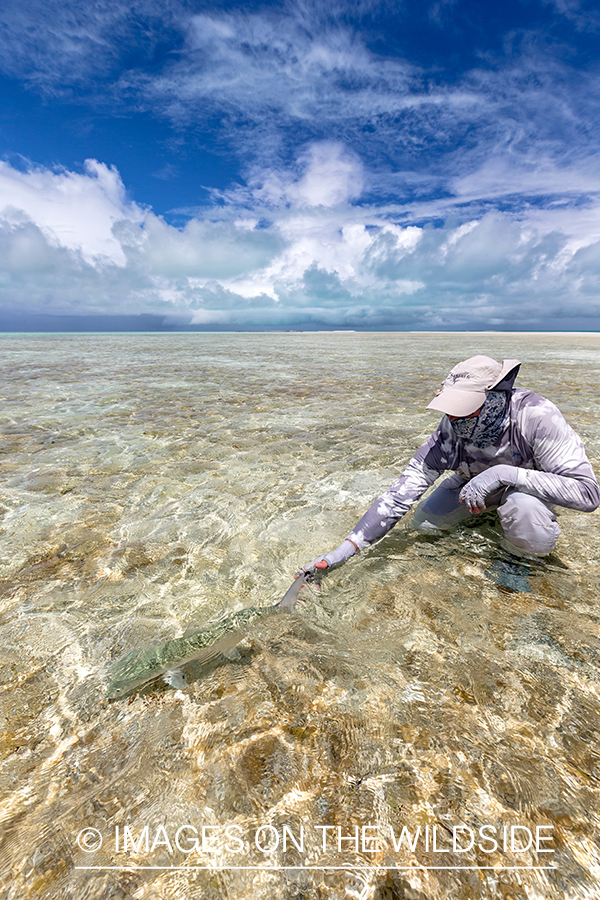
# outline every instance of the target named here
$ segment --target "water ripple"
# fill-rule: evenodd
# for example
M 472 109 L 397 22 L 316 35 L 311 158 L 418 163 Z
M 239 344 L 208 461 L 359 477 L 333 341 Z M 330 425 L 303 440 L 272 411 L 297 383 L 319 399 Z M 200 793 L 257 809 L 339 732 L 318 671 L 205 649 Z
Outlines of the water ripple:
M 436 425 L 425 406 L 435 380 L 455 363 L 456 349 L 443 335 L 279 335 L 168 335 L 20 336 L 4 341 L 0 427 L 0 632 L 0 756 L 2 888 L 8 898 L 282 898 L 534 898 L 593 898 L 598 886 L 598 797 L 600 786 L 600 636 L 597 517 L 563 509 L 558 553 L 534 569 L 528 594 L 507 594 L 488 575 L 498 552 L 499 527 L 493 516 L 438 539 L 419 536 L 406 523 L 308 593 L 292 615 L 259 619 L 229 659 L 189 665 L 184 691 L 150 683 L 134 697 L 110 704 L 104 696 L 109 665 L 136 647 L 151 646 L 244 608 L 274 604 L 284 594 L 298 565 L 338 543 Z M 570 339 L 489 335 L 460 337 L 461 355 L 521 356 L 529 383 L 558 403 L 598 459 L 596 378 L 599 342 L 596 335 Z M 499 866 L 534 865 L 545 857 L 510 846 L 462 853 L 451 846 L 452 827 L 501 829 L 553 827 L 556 871 L 500 871 Z M 103 847 L 89 854 L 76 842 L 80 831 L 97 828 Z M 376 849 L 363 841 L 361 828 L 375 826 L 383 836 Z M 132 865 L 198 866 L 194 871 L 135 869 Z M 418 841 L 393 848 L 404 826 Z M 431 844 L 434 826 L 446 850 L 438 853 Z M 261 827 L 268 847 L 261 850 L 254 838 Z M 221 866 L 271 866 L 268 871 Z M 499 868 L 459 870 L 460 864 Z M 392 866 L 422 866 L 409 873 Z

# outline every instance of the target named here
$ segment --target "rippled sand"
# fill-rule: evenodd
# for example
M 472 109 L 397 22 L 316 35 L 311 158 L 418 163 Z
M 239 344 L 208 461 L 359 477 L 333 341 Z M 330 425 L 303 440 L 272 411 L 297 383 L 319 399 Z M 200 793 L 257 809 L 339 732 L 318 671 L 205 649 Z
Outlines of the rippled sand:
M 244 607 L 273 604 L 284 594 L 298 565 L 338 544 L 377 494 L 387 487 L 436 424 L 435 413 L 423 409 L 454 362 L 478 352 L 524 360 L 519 383 L 552 398 L 584 439 L 591 461 L 600 472 L 600 336 L 319 334 L 193 335 L 2 335 L 0 438 L 0 668 L 1 897 L 11 898 L 208 898 L 362 899 L 591 898 L 599 897 L 600 645 L 599 515 L 561 510 L 558 551 L 531 576 L 531 593 L 508 593 L 489 577 L 500 535 L 494 517 L 436 540 L 415 535 L 408 518 L 374 548 L 332 574 L 291 615 L 260 619 L 240 646 L 238 658 L 188 668 L 189 688 L 152 685 L 133 698 L 108 703 L 105 694 L 110 664 L 134 648 L 156 644 Z M 547 854 L 480 840 L 484 825 L 498 836 L 515 827 L 552 836 Z M 453 851 L 452 829 L 471 827 L 478 841 L 463 853 L 466 830 Z M 419 838 L 394 848 L 403 826 Z

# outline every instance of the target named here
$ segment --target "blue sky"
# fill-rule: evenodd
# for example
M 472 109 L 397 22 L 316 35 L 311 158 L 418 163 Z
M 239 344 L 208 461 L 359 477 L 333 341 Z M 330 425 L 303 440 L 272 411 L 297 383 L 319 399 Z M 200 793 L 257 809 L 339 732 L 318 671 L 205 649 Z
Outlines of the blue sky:
M 500 4 L 447 0 L 264 3 L 260 4 L 99 0 L 3 0 L 0 19 L 0 328 L 91 327 L 237 329 L 281 328 L 595 330 L 600 327 L 600 14 L 596 4 L 574 0 L 514 0 Z

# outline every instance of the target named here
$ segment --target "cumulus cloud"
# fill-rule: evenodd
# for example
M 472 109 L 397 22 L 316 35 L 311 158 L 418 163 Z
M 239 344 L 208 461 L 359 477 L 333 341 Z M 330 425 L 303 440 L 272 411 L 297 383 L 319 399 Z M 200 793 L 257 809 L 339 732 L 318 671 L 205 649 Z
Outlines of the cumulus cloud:
M 145 214 L 140 206 L 127 200 L 124 186 L 116 169 L 90 159 L 85 162 L 85 171 L 81 174 L 65 171 L 53 171 L 39 167 L 31 167 L 22 172 L 0 160 L 0 219 L 10 227 L 28 221 L 33 222 L 46 237 L 50 244 L 78 251 L 86 261 L 102 259 L 122 265 L 126 262 L 121 244 L 112 231 L 113 224 L 124 219 L 139 223 Z
M 145 219 L 143 229 L 123 231 L 122 237 L 129 261 L 134 262 L 141 268 L 167 279 L 185 278 L 189 280 L 228 279 L 249 275 L 267 265 L 283 243 L 275 227 L 267 230 L 257 228 L 243 220 L 233 223 L 191 220 L 181 229 L 169 225 L 161 218 L 149 213 Z
M 502 51 L 485 53 L 449 77 L 441 65 L 427 69 L 381 47 L 377 29 L 358 31 L 357 19 L 389 7 L 369 1 L 322 3 L 306 0 L 244 9 L 152 0 L 79 4 L 66 0 L 7 1 L 0 12 L 0 66 L 47 96 L 57 93 L 94 104 L 109 101 L 120 114 L 145 111 L 173 123 L 182 142 L 197 130 L 239 161 L 237 185 L 211 193 L 207 207 L 184 210 L 189 221 L 179 228 L 127 196 L 118 172 L 101 161 L 89 161 L 82 172 L 0 164 L 0 273 L 4 308 L 54 312 L 150 312 L 204 327 L 510 327 L 516 323 L 544 326 L 544 322 L 598 321 L 600 222 L 600 81 L 597 68 L 575 69 L 567 51 L 534 30 L 508 35 Z M 551 0 L 559 20 L 584 28 L 584 6 L 576 0 Z M 429 20 L 446 20 L 451 6 L 431 5 Z
M 360 196 L 363 189 L 363 173 L 361 160 L 346 151 L 343 146 L 335 143 L 326 142 L 311 145 L 305 154 L 300 157 L 300 162 L 305 164 L 302 176 L 288 187 L 287 193 L 289 200 L 297 205 L 335 207 Z
M 122 114 L 141 109 L 171 121 L 180 134 L 210 133 L 215 144 L 237 154 L 244 177 L 251 178 L 255 167 L 290 165 L 302 146 L 332 142 L 354 152 L 369 169 L 366 186 L 374 195 L 433 196 L 473 191 L 473 173 L 479 173 L 479 185 L 491 198 L 525 190 L 554 191 L 562 175 L 568 183 L 591 174 L 598 181 L 598 144 L 600 136 L 600 89 L 597 67 L 573 68 L 568 48 L 548 44 L 544 33 L 533 30 L 507 34 L 503 52 L 479 54 L 479 64 L 449 74 L 442 65 L 426 69 L 394 53 L 374 51 L 386 18 L 362 32 L 356 25 L 366 13 L 390 14 L 387 4 L 300 2 L 240 9 L 206 5 L 197 13 L 183 0 L 161 5 L 155 0 L 78 4 L 68 0 L 33 0 L 25 5 L 9 0 L 0 11 L 0 62 L 3 70 L 28 81 L 47 94 L 73 89 L 99 104 L 107 101 Z M 553 0 L 557 21 L 590 20 L 590 10 L 577 0 Z M 304 184 L 307 199 L 325 184 Z M 167 44 L 171 51 L 155 59 L 156 48 Z M 403 9 L 393 12 L 401 23 Z
M 17 171 L 4 163 L 0 174 L 10 189 L 11 204 L 0 216 L 0 282 L 4 310 L 54 314 L 153 313 L 172 323 L 210 328 L 333 327 L 372 328 L 512 328 L 517 320 L 523 327 L 576 327 L 576 323 L 600 322 L 600 235 L 583 245 L 563 230 L 542 228 L 533 219 L 492 210 L 464 221 L 449 219 L 441 228 L 428 224 L 402 224 L 370 204 L 361 205 L 359 194 L 363 170 L 355 156 L 339 145 L 328 143 L 305 148 L 290 172 L 267 173 L 255 182 L 254 217 L 249 216 L 251 188 L 177 228 L 125 198 L 118 172 L 94 161 L 83 172 Z M 331 171 L 331 187 L 322 198 L 314 186 Z M 263 186 L 277 175 L 281 191 L 268 193 Z M 51 216 L 48 210 L 66 198 L 64 215 Z
M 552 175 L 583 161 L 594 168 L 599 136 L 598 72 L 578 72 L 535 32 L 522 34 L 514 49 L 497 58 L 488 56 L 476 67 L 449 78 L 441 67 L 427 70 L 399 56 L 376 53 L 344 17 L 325 16 L 323 7 L 315 6 L 308 17 L 302 4 L 290 4 L 283 7 L 253 11 L 215 9 L 180 20 L 185 42 L 182 51 L 157 73 L 139 70 L 124 72 L 119 88 L 124 96 L 130 93 L 181 128 L 192 128 L 197 122 L 218 121 L 219 138 L 238 152 L 247 176 L 257 160 L 273 167 L 297 154 L 299 143 L 339 142 L 357 152 L 375 174 L 368 187 L 377 192 L 390 191 L 390 175 L 402 170 L 414 189 L 417 179 L 440 193 L 492 161 L 526 182 L 534 169 L 548 169 L 546 183 L 541 176 L 532 189 L 547 187 Z

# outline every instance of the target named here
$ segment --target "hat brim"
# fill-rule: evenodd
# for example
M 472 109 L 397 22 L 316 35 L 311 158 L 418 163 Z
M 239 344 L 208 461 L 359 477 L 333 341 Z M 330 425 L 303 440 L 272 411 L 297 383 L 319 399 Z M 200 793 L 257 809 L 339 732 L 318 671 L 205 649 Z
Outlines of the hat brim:
M 482 391 L 472 391 L 446 386 L 441 391 L 427 407 L 444 413 L 448 415 L 459 417 L 469 416 L 476 412 L 483 404 L 490 390 L 502 390 L 511 391 L 520 367 L 520 361 L 516 359 L 509 359 L 502 362 L 500 371 L 496 380 Z
M 479 409 L 485 401 L 487 395 L 485 391 L 480 392 L 460 390 L 446 387 L 428 404 L 427 408 L 437 410 L 451 416 L 462 417 L 471 415 Z
M 510 390 L 512 389 L 520 368 L 521 362 L 516 359 L 503 360 L 501 372 L 497 380 L 490 386 L 489 390 Z

